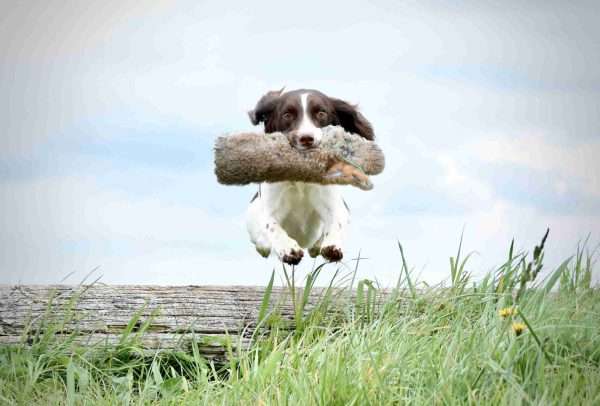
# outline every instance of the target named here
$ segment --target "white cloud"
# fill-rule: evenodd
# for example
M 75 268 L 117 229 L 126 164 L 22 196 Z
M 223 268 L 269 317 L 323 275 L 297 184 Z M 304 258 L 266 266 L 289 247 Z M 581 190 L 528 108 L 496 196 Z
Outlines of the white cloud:
M 600 198 L 600 162 L 598 158 L 600 154 L 600 142 L 592 141 L 583 143 L 559 144 L 550 141 L 542 135 L 527 135 L 519 137 L 496 137 L 479 141 L 469 147 L 469 153 L 477 157 L 484 162 L 516 164 L 528 168 L 544 172 L 551 176 L 558 174 L 564 177 L 580 181 L 585 187 L 584 193 Z M 557 191 L 564 190 L 566 185 L 557 182 Z
M 242 213 L 235 217 L 217 216 L 199 205 L 173 203 L 172 199 L 140 196 L 99 186 L 94 177 L 73 175 L 65 177 L 49 177 L 18 183 L 3 183 L 0 192 L 0 202 L 3 208 L 0 214 L 0 232 L 1 262 L 0 269 L 4 270 L 3 278 L 11 279 L 20 275 L 26 279 L 57 280 L 74 269 L 81 271 L 101 265 L 111 264 L 105 271 L 117 280 L 128 274 L 140 277 L 156 255 L 164 257 L 171 251 L 184 270 L 189 268 L 186 258 L 193 257 L 217 258 L 236 258 L 245 239 Z M 190 174 L 186 176 L 178 175 L 172 181 L 192 187 L 202 187 L 203 174 Z M 140 263 L 146 261 L 146 266 L 138 269 L 126 269 L 129 261 Z M 153 179 L 149 170 L 139 179 Z M 233 239 L 233 235 L 243 237 Z M 181 258 L 176 253 L 184 253 Z

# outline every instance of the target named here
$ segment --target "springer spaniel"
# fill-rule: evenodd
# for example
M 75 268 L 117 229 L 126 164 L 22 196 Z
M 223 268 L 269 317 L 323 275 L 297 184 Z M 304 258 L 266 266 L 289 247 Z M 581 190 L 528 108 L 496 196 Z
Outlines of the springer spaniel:
M 247 227 L 251 240 L 260 254 L 266 258 L 273 251 L 282 262 L 296 266 L 304 255 L 303 248 L 307 248 L 310 256 L 315 257 L 320 254 L 325 259 L 332 262 L 340 261 L 343 257 L 342 246 L 346 227 L 349 222 L 349 211 L 337 186 L 297 182 L 261 183 L 258 193 L 252 199 L 247 215 Z M 355 133 L 369 140 L 375 139 L 372 126 L 354 106 L 342 100 L 329 97 L 319 91 L 302 89 L 283 93 L 283 89 L 266 93 L 258 102 L 254 110 L 248 112 L 252 124 L 264 123 L 265 133 L 280 132 L 287 134 L 293 146 L 301 150 L 318 147 L 322 136 L 321 128 L 330 125 L 340 125 L 348 132 Z

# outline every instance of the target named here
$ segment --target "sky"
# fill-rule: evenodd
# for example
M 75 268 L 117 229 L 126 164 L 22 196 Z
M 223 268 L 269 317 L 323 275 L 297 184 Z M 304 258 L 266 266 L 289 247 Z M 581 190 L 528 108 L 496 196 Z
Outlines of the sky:
M 358 277 L 376 280 L 385 286 L 394 284 L 402 266 L 397 243 L 403 244 L 409 265 L 421 279 L 432 284 L 449 277 L 449 257 L 455 254 L 464 229 L 463 251 L 474 252 L 467 269 L 480 276 L 504 262 L 512 237 L 518 250 L 530 251 L 550 226 L 545 263 L 550 270 L 576 251 L 577 244 L 589 237 L 590 249 L 600 241 L 600 5 L 593 1 L 330 1 L 274 2 L 170 1 L 0 1 L 0 283 L 78 283 L 89 274 L 105 283 L 266 285 L 274 267 L 282 274 L 275 258 L 260 258 L 249 241 L 243 217 L 256 186 L 219 186 L 213 173 L 213 142 L 218 135 L 254 129 L 245 114 L 267 90 L 313 88 L 357 104 L 374 126 L 376 138 L 388 158 L 384 173 L 373 178 L 375 188 L 370 192 L 344 187 L 344 195 L 353 216 L 342 271 L 353 270 L 360 251 Z M 316 264 L 305 259 L 297 272 L 308 272 Z M 328 264 L 323 282 L 338 268 Z

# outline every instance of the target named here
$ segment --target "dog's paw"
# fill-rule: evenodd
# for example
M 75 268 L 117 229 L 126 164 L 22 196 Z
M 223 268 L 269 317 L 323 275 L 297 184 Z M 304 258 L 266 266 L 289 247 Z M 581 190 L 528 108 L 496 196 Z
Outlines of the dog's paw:
M 291 249 L 286 253 L 285 253 L 280 257 L 281 261 L 287 264 L 291 265 L 295 265 L 299 264 L 303 257 L 304 253 L 302 249 Z
M 330 246 L 323 247 L 320 252 L 323 258 L 331 262 L 337 262 L 343 259 L 343 253 L 341 249 L 334 245 L 328 245 Z
M 290 265 L 296 265 L 300 262 L 303 257 L 304 253 L 302 249 L 296 241 L 286 236 L 277 240 L 273 244 L 273 248 L 278 258 L 283 262 Z

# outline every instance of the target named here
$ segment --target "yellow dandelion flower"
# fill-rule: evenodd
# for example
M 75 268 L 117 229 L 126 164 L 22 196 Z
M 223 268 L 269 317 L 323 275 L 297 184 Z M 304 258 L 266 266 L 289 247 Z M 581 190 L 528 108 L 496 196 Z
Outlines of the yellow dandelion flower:
M 512 316 L 516 314 L 516 309 L 513 307 L 508 307 L 500 310 L 499 313 L 500 317 L 505 318 Z
M 521 335 L 527 328 L 525 324 L 517 322 L 516 322 L 512 324 L 512 328 L 514 332 L 517 336 Z

